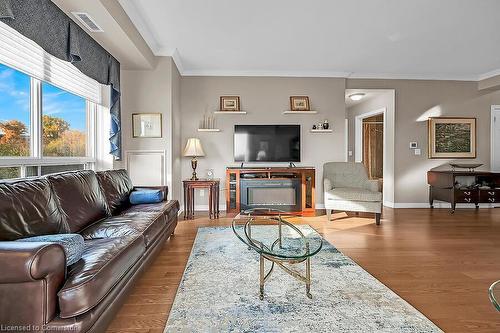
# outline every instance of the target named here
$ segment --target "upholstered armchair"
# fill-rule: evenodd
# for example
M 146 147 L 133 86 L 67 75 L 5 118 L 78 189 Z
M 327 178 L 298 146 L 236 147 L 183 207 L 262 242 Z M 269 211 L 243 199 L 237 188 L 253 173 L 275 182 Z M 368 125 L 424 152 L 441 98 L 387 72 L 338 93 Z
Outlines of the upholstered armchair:
M 331 220 L 331 210 L 375 213 L 376 224 L 379 226 L 382 207 L 382 193 L 378 191 L 378 181 L 369 180 L 366 169 L 362 163 L 336 162 L 324 163 L 323 169 L 324 189 L 324 203 L 328 220 Z

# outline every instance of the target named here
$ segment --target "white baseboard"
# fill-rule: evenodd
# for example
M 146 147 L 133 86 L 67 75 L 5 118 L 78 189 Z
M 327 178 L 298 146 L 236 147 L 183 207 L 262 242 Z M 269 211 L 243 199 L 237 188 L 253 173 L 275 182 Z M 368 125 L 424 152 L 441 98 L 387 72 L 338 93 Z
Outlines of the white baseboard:
M 393 203 L 393 207 L 391 208 L 430 208 L 430 207 L 429 203 Z M 451 204 L 446 202 L 436 202 L 435 200 L 434 204 L 434 208 L 444 208 L 449 209 L 451 208 Z M 465 208 L 475 209 L 475 204 L 459 203 L 455 207 L 460 209 Z M 479 206 L 481 208 L 495 208 L 495 204 L 484 203 L 480 203 Z
M 417 209 L 430 208 L 429 203 L 397 203 L 386 201 L 382 203 L 386 207 L 397 209 L 402 209 L 413 208 Z M 444 202 L 438 202 L 434 201 L 434 208 L 450 209 L 452 204 Z M 459 203 L 456 207 L 461 209 L 466 208 L 474 209 L 475 205 L 471 204 Z M 195 211 L 208 211 L 208 205 L 195 205 Z M 493 204 L 482 203 L 478 205 L 481 208 L 491 208 L 500 207 Z M 324 203 L 319 203 L 314 206 L 318 210 L 325 209 Z M 220 211 L 226 211 L 226 205 L 221 203 L 220 207 Z M 179 217 L 184 211 L 184 207 L 181 206 L 181 208 L 178 213 Z

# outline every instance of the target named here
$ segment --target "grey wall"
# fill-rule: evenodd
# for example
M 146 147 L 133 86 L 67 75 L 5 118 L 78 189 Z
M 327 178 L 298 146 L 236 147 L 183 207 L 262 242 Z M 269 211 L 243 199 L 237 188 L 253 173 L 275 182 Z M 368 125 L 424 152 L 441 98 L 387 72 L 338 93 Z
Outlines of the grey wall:
M 334 78 L 287 78 L 265 77 L 183 77 L 181 86 L 182 130 L 182 144 L 184 145 L 189 137 L 199 137 L 207 156 L 198 159 L 198 174 L 206 177 L 206 170 L 213 167 L 216 177 L 223 179 L 221 187 L 225 188 L 225 170 L 227 166 L 240 165 L 233 160 L 233 133 L 235 124 L 300 124 L 302 128 L 302 162 L 297 165 L 316 167 L 316 203 L 322 203 L 322 164 L 328 161 L 345 161 L 345 105 L 344 96 L 345 80 Z M 211 113 L 218 109 L 219 95 L 239 95 L 241 99 L 241 110 L 249 112 L 245 115 L 216 115 L 216 124 L 222 131 L 215 133 L 207 133 L 197 132 L 198 125 L 205 112 Z M 289 99 L 290 95 L 306 95 L 310 97 L 311 109 L 319 111 L 317 115 L 284 115 L 283 111 L 289 109 Z M 333 127 L 333 133 L 313 134 L 309 132 L 312 125 L 327 118 Z M 182 178 L 189 178 L 191 174 L 190 158 L 183 158 L 182 167 Z M 197 196 L 196 204 L 206 205 L 206 197 Z M 225 202 L 224 193 L 221 193 L 221 202 Z
M 485 164 L 484 169 L 489 168 L 490 158 L 490 111 L 491 105 L 500 104 L 500 91 L 492 92 L 478 92 L 477 82 L 448 81 L 404 80 L 375 80 L 349 79 L 346 84 L 348 89 L 395 89 L 396 94 L 395 159 L 395 203 L 412 203 L 426 205 L 428 196 L 428 188 L 426 180 L 426 171 L 436 167 L 446 168 L 450 160 L 427 159 L 427 118 L 433 116 L 452 116 L 477 117 L 477 159 L 466 162 L 480 162 Z M 415 156 L 409 146 L 410 141 L 417 141 L 422 151 L 422 156 Z
M 159 57 L 156 67 L 150 70 L 125 70 L 121 71 L 122 103 L 122 133 L 123 151 L 136 150 L 166 150 L 166 172 L 164 176 L 169 187 L 169 198 L 179 198 L 181 193 L 180 154 L 181 139 L 180 110 L 180 84 L 181 78 L 176 66 L 171 57 Z M 132 113 L 162 113 L 163 138 L 132 138 Z M 114 161 L 114 168 L 125 168 L 125 153 L 123 161 Z
M 426 172 L 433 167 L 445 167 L 451 160 L 431 160 L 427 158 L 427 118 L 431 116 L 456 116 L 477 117 L 477 161 L 485 164 L 485 170 L 490 165 L 490 105 L 500 104 L 500 91 L 478 91 L 478 82 L 443 81 L 316 78 L 238 77 L 180 77 L 171 57 L 163 57 L 152 71 L 122 71 L 123 142 L 124 150 L 139 149 L 162 149 L 168 151 L 167 171 L 172 197 L 181 199 L 181 180 L 190 177 L 191 173 L 189 158 L 181 157 L 181 150 L 189 137 L 200 137 L 207 156 L 199 159 L 198 173 L 205 177 L 207 168 L 214 168 L 216 177 L 224 179 L 226 166 L 236 165 L 233 160 L 233 128 L 235 124 L 302 124 L 302 166 L 316 166 L 317 185 L 316 196 L 318 204 L 322 202 L 322 164 L 327 161 L 343 161 L 345 157 L 344 121 L 346 114 L 344 96 L 345 89 L 395 89 L 394 198 L 395 203 L 425 205 L 427 198 Z M 217 126 L 223 131 L 217 133 L 205 133 L 197 132 L 198 125 L 205 112 L 211 113 L 217 109 L 220 95 L 240 95 L 242 110 L 248 111 L 248 115 L 216 115 Z M 164 137 L 160 139 L 132 139 L 131 114 L 135 112 L 163 112 Z M 283 111 L 289 108 L 290 95 L 310 95 L 312 108 L 320 112 L 316 115 L 282 115 Z M 335 132 L 329 134 L 311 134 L 309 130 L 313 124 L 328 118 Z M 417 141 L 422 151 L 422 156 L 415 156 L 408 146 L 410 141 Z M 197 204 L 206 205 L 206 196 L 197 198 Z M 115 161 L 115 167 L 122 167 L 123 163 Z
M 182 198 L 182 192 L 181 157 L 182 159 L 181 153 L 182 139 L 181 135 L 182 131 L 181 120 L 181 77 L 175 64 L 172 60 L 171 64 L 172 68 L 172 111 L 171 134 L 171 140 L 172 162 L 171 166 L 172 170 L 172 187 L 170 191 L 172 198 Z

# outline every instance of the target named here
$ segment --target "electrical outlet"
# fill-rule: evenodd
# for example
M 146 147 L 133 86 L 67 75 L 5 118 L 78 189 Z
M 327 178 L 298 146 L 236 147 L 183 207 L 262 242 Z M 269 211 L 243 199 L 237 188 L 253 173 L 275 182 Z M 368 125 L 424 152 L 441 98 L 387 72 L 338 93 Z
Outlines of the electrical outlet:
M 205 191 L 206 190 L 202 189 L 200 191 L 200 197 L 204 197 L 205 195 Z
M 348 152 L 348 156 L 353 156 L 353 151 L 349 150 Z
M 415 149 L 414 152 L 415 155 L 421 155 L 421 149 Z
M 418 147 L 418 143 L 416 142 L 410 142 L 410 149 L 417 149 Z

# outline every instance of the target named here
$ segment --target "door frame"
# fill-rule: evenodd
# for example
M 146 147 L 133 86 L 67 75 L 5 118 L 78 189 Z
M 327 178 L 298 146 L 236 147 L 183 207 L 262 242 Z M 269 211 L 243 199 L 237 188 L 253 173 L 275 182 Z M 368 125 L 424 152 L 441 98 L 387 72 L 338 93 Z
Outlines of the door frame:
M 500 171 L 500 166 L 495 169 L 494 167 L 494 163 L 495 159 L 500 161 L 500 152 L 498 152 L 498 151 L 500 147 L 500 143 L 497 143 L 498 146 L 496 150 L 495 147 L 494 137 L 495 125 L 495 113 L 498 113 L 500 116 L 500 105 L 491 105 L 491 116 L 490 120 L 491 124 L 490 133 L 490 167 L 491 171 Z M 499 127 L 500 125 L 500 119 L 498 119 L 499 121 Z M 496 156 L 496 151 L 499 156 Z

